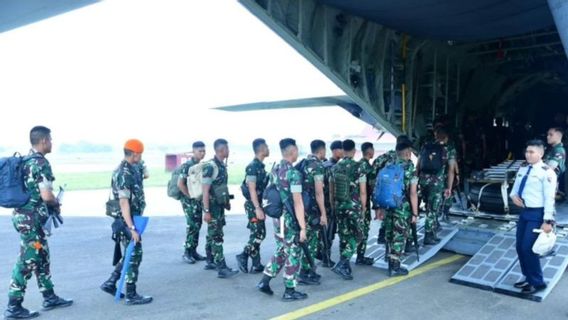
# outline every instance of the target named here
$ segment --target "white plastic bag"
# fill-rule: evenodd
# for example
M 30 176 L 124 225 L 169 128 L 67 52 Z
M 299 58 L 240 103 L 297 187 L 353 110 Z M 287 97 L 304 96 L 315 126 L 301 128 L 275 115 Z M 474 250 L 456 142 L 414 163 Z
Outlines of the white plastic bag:
M 546 233 L 540 229 L 534 229 L 533 232 L 540 233 L 531 250 L 536 254 L 540 255 L 544 255 L 550 252 L 553 248 L 555 244 L 557 237 L 553 231 Z

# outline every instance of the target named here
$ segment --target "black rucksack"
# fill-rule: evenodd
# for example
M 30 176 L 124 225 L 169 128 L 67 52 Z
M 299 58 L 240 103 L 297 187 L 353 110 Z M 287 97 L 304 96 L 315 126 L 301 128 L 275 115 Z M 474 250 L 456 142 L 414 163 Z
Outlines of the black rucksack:
M 438 143 L 427 143 L 423 148 L 420 154 L 420 160 L 419 164 L 421 173 L 430 174 L 437 174 L 443 170 L 444 164 L 444 155 L 445 151 L 443 146 Z
M 283 206 L 282 200 L 280 196 L 280 193 L 275 183 L 270 182 L 266 188 L 263 193 L 263 210 L 266 215 L 272 218 L 279 218 L 282 216 Z
M 24 206 L 30 199 L 30 195 L 25 188 L 24 173 L 24 165 L 27 160 L 40 157 L 38 155 L 34 155 L 23 157 L 18 154 L 14 154 L 12 157 L 0 158 L 0 207 L 9 208 L 19 208 Z

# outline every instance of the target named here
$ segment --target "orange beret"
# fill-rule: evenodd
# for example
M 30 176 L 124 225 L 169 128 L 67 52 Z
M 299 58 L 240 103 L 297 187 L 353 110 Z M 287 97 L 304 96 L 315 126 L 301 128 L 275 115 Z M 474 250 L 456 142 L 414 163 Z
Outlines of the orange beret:
M 144 145 L 143 144 L 140 140 L 136 139 L 131 139 L 127 140 L 124 146 L 124 149 L 129 150 L 136 153 L 143 153 L 144 149 Z

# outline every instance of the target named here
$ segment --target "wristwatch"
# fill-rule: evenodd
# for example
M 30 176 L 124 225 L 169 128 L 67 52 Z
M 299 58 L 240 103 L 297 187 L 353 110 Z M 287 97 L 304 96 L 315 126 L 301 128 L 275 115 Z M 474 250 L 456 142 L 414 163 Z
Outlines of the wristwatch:
M 553 220 L 545 220 L 544 222 L 547 224 L 554 225 L 555 223 L 555 221 Z
M 136 229 L 134 225 L 133 225 L 129 227 L 129 229 L 135 231 Z
M 210 210 L 209 209 L 205 209 L 204 207 L 203 212 L 208 213 L 210 213 Z

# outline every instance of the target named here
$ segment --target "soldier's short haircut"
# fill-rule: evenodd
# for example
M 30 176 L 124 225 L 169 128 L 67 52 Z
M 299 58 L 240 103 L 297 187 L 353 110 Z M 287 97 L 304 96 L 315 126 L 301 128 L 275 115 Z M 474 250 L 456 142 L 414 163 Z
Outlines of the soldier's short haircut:
M 221 138 L 214 141 L 214 150 L 218 150 L 219 148 L 223 146 L 227 146 L 228 145 L 228 141 L 224 139 Z
M 340 140 L 336 140 L 331 143 L 330 148 L 331 151 L 339 149 L 343 149 L 342 142 Z
M 410 142 L 411 141 L 409 137 L 406 135 L 399 135 L 396 139 L 396 143 L 406 142 Z
M 353 140 L 349 139 L 342 141 L 342 147 L 344 151 L 349 152 L 355 150 L 355 142 Z
M 313 140 L 310 144 L 311 151 L 312 153 L 316 153 L 318 151 L 323 148 L 324 150 L 326 145 L 324 141 L 317 139 L 315 140 Z
M 294 139 L 290 138 L 285 138 L 281 140 L 280 140 L 279 144 L 281 151 L 283 151 L 289 147 L 292 146 L 296 146 L 296 142 Z
M 260 138 L 256 138 L 252 143 L 252 145 L 254 153 L 257 153 L 262 145 L 266 145 L 266 143 L 265 139 Z
M 192 144 L 192 148 L 194 149 L 201 148 L 205 148 L 205 146 L 204 142 L 200 141 L 196 141 Z
M 545 146 L 543 141 L 539 139 L 534 139 L 527 141 L 526 146 L 527 147 L 537 147 L 544 148 L 544 146 Z
M 552 130 L 553 130 L 559 133 L 563 136 L 565 132 L 565 130 L 563 128 L 559 127 L 553 127 L 549 129 Z
M 448 130 L 443 126 L 438 126 L 440 127 L 436 127 L 435 131 L 434 129 L 435 134 L 446 136 L 450 135 L 448 134 Z
M 43 140 L 50 137 L 51 131 L 49 128 L 42 126 L 36 126 L 31 129 L 30 134 L 30 141 L 31 145 L 37 145 Z
M 396 148 L 396 152 L 400 152 L 412 147 L 412 144 L 411 144 L 407 142 L 399 142 L 401 143 L 397 143 Z
M 365 153 L 369 150 L 373 148 L 373 143 L 369 142 L 366 142 L 361 145 L 361 152 L 363 153 Z

